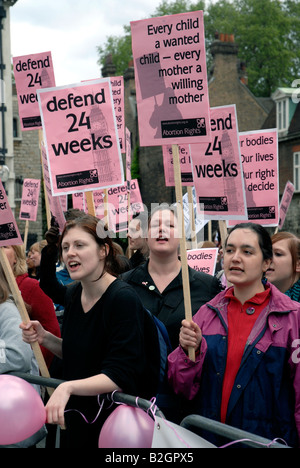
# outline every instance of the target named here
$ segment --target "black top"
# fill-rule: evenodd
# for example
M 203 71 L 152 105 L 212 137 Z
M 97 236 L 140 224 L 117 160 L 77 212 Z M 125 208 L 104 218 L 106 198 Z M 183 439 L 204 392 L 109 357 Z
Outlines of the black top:
M 149 310 L 163 322 L 167 329 L 173 349 L 177 348 L 179 341 L 179 332 L 182 320 L 185 318 L 185 313 L 182 276 L 181 271 L 165 289 L 161 294 L 157 288 L 148 270 L 149 259 L 145 264 L 139 266 L 133 270 L 127 272 L 122 275 L 122 279 L 132 286 L 138 294 L 144 306 Z M 196 313 L 202 305 L 208 302 L 221 291 L 221 284 L 216 278 L 210 275 L 200 272 L 188 267 L 190 287 L 192 315 Z
M 64 318 L 62 330 L 63 346 L 62 373 L 60 377 L 64 380 L 82 379 L 102 373 L 108 376 L 112 380 L 126 393 L 148 399 L 156 395 L 159 367 L 159 353 L 157 333 L 156 328 L 143 306 L 138 296 L 130 286 L 121 280 L 117 279 L 112 283 L 91 310 L 86 313 L 82 310 L 81 299 L 82 288 L 80 282 L 69 287 L 56 284 L 57 279 L 53 277 L 53 269 L 45 261 L 47 257 L 45 252 L 41 266 L 43 284 L 47 283 L 47 294 L 65 306 Z M 66 412 L 66 419 L 67 431 L 62 431 L 62 437 L 61 441 L 63 446 L 81 448 L 92 447 L 97 448 L 97 442 L 102 424 L 114 407 L 107 410 L 103 410 L 94 424 L 87 424 L 79 413 L 80 411 L 90 422 L 95 418 L 99 409 L 97 397 L 80 397 L 72 396 L 69 401 L 67 409 L 77 410 Z

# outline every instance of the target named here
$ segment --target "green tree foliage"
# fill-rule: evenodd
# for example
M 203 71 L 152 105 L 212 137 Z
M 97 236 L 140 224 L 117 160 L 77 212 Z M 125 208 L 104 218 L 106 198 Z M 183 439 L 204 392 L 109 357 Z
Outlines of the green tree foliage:
M 248 85 L 252 92 L 257 96 L 268 96 L 279 86 L 290 86 L 294 79 L 298 77 L 300 73 L 300 6 L 299 0 L 235 0 L 231 2 L 223 0 L 210 5 L 205 16 L 205 28 L 207 40 L 211 42 L 214 32 L 217 31 L 235 35 L 235 40 L 239 48 L 239 58 L 247 63 Z
M 300 76 L 300 0 L 221 0 L 212 2 L 181 0 L 170 1 L 162 0 L 152 17 L 199 10 L 204 10 L 205 32 L 207 49 L 208 67 L 211 59 L 209 52 L 209 45 L 214 39 L 216 31 L 235 35 L 235 40 L 239 48 L 239 58 L 247 63 L 248 87 L 257 96 L 268 96 L 279 86 L 291 86 L 292 82 Z M 107 55 L 112 53 L 113 61 L 116 67 L 116 74 L 123 74 L 132 58 L 130 25 L 125 25 L 122 37 L 110 36 L 103 46 L 98 47 L 99 59 L 98 63 L 103 66 Z

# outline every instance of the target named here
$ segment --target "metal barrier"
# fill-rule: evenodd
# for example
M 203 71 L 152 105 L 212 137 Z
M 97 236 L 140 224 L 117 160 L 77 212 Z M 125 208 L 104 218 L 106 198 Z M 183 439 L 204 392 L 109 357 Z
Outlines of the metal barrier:
M 206 418 L 202 416 L 196 415 L 189 415 L 183 419 L 180 425 L 185 428 L 192 431 L 194 427 L 195 428 L 207 431 L 235 442 L 240 441 L 244 445 L 248 447 L 255 448 L 292 448 L 280 443 L 275 440 L 273 441 L 237 428 L 227 425 L 223 423 Z
M 227 439 L 234 442 L 241 441 L 246 446 L 252 448 L 292 448 L 273 440 L 273 441 L 225 424 L 197 415 L 189 415 L 182 420 L 180 426 L 193 432 L 193 428 L 204 430 Z M 151 409 L 155 415 L 164 418 L 164 416 L 160 409 L 150 401 L 120 392 L 113 392 L 115 393 L 104 395 L 108 400 L 115 403 L 122 403 L 133 407 L 137 407 L 147 411 Z M 63 382 L 63 380 L 50 378 L 50 379 L 25 373 L 18 372 L 14 372 L 9 374 L 22 378 L 30 383 L 46 387 L 55 388 Z

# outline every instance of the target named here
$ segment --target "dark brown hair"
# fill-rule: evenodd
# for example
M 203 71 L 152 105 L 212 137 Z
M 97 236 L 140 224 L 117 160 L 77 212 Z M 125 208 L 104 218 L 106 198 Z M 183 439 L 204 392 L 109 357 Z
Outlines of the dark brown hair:
M 89 214 L 86 214 L 71 220 L 66 223 L 62 233 L 60 237 L 59 244 L 60 255 L 62 255 L 62 242 L 65 234 L 75 227 L 81 228 L 84 231 L 91 235 L 99 247 L 106 247 L 106 255 L 104 265 L 103 272 L 99 279 L 106 272 L 114 276 L 118 276 L 121 270 L 121 266 L 116 249 L 114 246 L 108 230 L 101 220 Z

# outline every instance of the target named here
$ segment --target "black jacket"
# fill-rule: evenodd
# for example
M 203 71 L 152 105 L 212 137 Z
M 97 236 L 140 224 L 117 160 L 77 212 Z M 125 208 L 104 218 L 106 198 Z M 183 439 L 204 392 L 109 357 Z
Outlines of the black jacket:
M 141 265 L 134 269 L 127 272 L 122 275 L 122 279 L 130 284 L 136 291 L 140 297 L 143 305 L 164 323 L 167 329 L 173 349 L 178 346 L 181 322 L 185 317 L 182 276 L 180 272 L 176 278 L 170 283 L 162 293 L 157 289 L 153 280 L 148 271 L 149 259 L 145 264 Z M 220 283 L 215 277 L 195 270 L 189 267 L 190 290 L 191 298 L 192 314 L 194 315 L 202 305 L 208 302 L 222 290 Z

